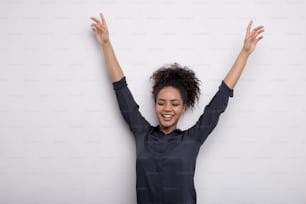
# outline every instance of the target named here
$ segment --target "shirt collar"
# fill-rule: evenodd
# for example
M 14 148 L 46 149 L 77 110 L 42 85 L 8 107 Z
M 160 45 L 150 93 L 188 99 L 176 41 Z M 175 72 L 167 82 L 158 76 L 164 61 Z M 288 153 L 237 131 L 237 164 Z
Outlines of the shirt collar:
M 173 130 L 172 132 L 167 134 L 163 133 L 160 129 L 160 127 L 158 124 L 156 127 L 155 125 L 155 129 L 159 134 L 160 135 L 165 136 L 172 135 L 174 133 L 181 133 L 182 131 L 183 130 L 177 129 Z

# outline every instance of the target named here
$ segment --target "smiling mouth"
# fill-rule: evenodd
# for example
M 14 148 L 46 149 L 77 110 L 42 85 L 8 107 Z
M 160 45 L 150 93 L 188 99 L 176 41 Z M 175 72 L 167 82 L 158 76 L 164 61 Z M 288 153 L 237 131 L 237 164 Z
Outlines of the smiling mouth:
M 169 121 L 175 116 L 171 114 L 163 114 L 161 115 L 164 120 L 167 121 Z

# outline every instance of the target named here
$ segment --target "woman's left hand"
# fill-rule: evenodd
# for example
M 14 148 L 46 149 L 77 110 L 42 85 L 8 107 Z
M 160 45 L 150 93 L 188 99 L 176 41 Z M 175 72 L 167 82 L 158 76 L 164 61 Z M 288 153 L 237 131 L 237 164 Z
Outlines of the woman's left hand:
M 263 38 L 263 36 L 259 36 L 263 31 L 264 33 L 264 26 L 259 26 L 251 30 L 252 25 L 253 21 L 251 20 L 248 25 L 247 28 L 245 37 L 244 41 L 243 50 L 245 52 L 249 55 L 253 52 L 255 48 L 257 43 Z

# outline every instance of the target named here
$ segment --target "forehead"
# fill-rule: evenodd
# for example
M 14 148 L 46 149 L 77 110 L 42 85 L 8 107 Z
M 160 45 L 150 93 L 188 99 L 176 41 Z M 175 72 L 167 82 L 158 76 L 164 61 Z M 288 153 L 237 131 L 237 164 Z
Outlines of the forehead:
M 157 96 L 157 101 L 158 99 L 171 100 L 175 99 L 178 100 L 182 100 L 181 94 L 180 93 L 178 89 L 174 87 L 170 86 L 165 86 L 167 87 L 162 88 L 159 92 Z

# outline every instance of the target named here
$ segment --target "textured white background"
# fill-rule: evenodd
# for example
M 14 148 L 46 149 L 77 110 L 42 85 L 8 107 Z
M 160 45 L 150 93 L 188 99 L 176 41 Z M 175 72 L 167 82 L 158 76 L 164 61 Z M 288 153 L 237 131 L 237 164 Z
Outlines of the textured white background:
M 164 1 L 130 0 L 113 1 L 63 0 L 1 0 L 0 5 L 0 167 L 0 204 L 99 204 L 103 203 L 118 204 L 136 204 L 135 181 L 135 148 L 133 139 L 119 113 L 111 84 L 106 72 L 101 50 L 98 46 L 90 27 L 90 16 L 96 16 L 103 11 L 109 26 L 112 42 L 118 58 L 125 72 L 130 88 L 144 115 L 152 124 L 156 124 L 151 97 L 151 84 L 149 78 L 152 72 L 164 64 L 176 62 L 191 67 L 203 82 L 201 99 L 195 109 L 185 114 L 179 125 L 182 130 L 193 125 L 213 95 L 241 49 L 248 20 L 253 19 L 255 25 L 266 25 L 264 37 L 251 57 L 226 111 L 219 122 L 218 126 L 202 146 L 197 162 L 195 181 L 199 204 L 306 204 L 306 198 L 306 109 L 305 105 L 306 69 L 306 2 L 302 0 L 263 0 L 251 1 L 233 0 L 195 1 L 171 0 Z

